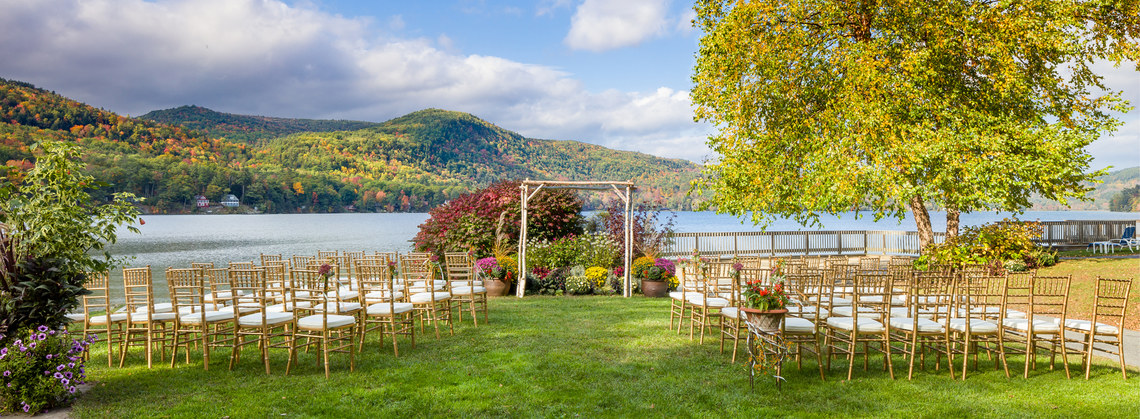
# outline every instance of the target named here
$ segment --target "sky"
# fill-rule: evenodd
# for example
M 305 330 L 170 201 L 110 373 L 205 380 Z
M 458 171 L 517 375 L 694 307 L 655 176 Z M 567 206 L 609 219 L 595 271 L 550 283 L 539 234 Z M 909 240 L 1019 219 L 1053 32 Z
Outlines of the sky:
M 292 118 L 345 119 L 381 122 L 429 107 L 466 112 L 528 137 L 578 141 L 700 162 L 713 157 L 704 141 L 715 131 L 711 124 L 695 122 L 688 92 L 700 34 L 692 26 L 692 1 L 673 0 L 441 0 L 437 1 L 347 0 L 0 0 L 0 77 L 28 82 L 96 107 L 131 116 L 184 105 L 198 105 L 222 112 Z M 1095 157 L 1091 168 L 1140 166 L 1140 109 L 1117 117 L 1126 123 L 1116 133 L 1094 142 L 1088 150 Z M 1140 74 L 1127 64 L 1119 68 L 1101 65 L 1107 85 L 1140 106 Z

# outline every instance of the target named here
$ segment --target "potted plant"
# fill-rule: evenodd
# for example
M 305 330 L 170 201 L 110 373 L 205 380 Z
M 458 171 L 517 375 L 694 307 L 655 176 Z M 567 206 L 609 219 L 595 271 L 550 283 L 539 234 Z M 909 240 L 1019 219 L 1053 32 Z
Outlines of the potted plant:
M 784 316 L 788 311 L 786 307 L 789 301 L 789 297 L 786 292 L 783 276 L 774 269 L 774 273 L 770 278 L 770 283 L 759 280 L 752 280 L 747 283 L 742 293 L 743 303 L 742 311 L 746 313 L 748 322 L 762 331 L 767 332 L 778 332 Z M 734 263 L 730 275 L 738 282 L 743 267 L 740 263 Z
M 675 283 L 675 267 L 673 263 L 667 259 L 661 258 L 656 259 L 647 256 L 638 259 L 633 265 L 634 275 L 641 283 L 641 287 L 643 294 L 647 297 L 657 298 L 666 296 L 669 290 L 671 284 Z
M 506 258 L 487 257 L 476 261 L 476 266 L 482 274 L 484 278 L 484 284 L 487 290 L 488 296 L 506 296 L 509 291 L 510 287 L 517 275 L 517 267 L 511 263 L 514 259 Z

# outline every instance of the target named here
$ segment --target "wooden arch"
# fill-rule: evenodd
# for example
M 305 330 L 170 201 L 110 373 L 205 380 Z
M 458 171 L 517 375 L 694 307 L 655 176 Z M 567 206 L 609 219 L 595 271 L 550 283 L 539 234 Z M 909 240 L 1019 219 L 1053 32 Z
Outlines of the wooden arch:
M 632 261 L 632 194 L 635 187 L 632 182 L 614 181 L 532 181 L 528 179 L 520 184 L 521 202 L 521 226 L 519 240 L 519 283 L 517 287 L 517 296 L 521 298 L 525 292 L 527 266 L 526 253 L 528 210 L 528 200 L 543 189 L 566 189 L 612 191 L 624 202 L 625 206 L 624 230 L 625 238 L 623 281 L 623 297 L 632 297 L 630 269 Z

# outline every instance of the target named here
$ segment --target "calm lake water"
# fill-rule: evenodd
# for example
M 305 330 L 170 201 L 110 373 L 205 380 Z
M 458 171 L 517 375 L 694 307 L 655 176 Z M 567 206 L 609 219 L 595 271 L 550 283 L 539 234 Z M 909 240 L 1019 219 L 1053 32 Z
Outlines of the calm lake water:
M 344 250 L 351 251 L 411 251 L 411 241 L 418 231 L 418 226 L 428 218 L 426 213 L 399 214 L 282 214 L 260 215 L 148 215 L 143 217 L 146 224 L 138 227 L 142 234 L 134 234 L 122 229 L 118 242 L 110 248 L 113 255 L 129 257 L 128 265 L 132 267 L 151 266 L 156 280 L 155 295 L 166 296 L 163 270 L 169 267 L 189 267 L 191 262 L 212 262 L 222 267 L 231 261 L 258 261 L 261 253 L 282 255 L 287 258 L 293 255 L 314 255 L 318 251 Z M 805 228 L 789 220 L 779 220 L 768 227 L 767 231 L 833 230 L 915 230 L 913 219 L 908 218 L 901 223 L 893 219 L 876 222 L 868 216 L 856 218 L 854 212 L 837 217 L 823 217 L 824 228 Z M 731 216 L 704 212 L 677 212 L 675 219 L 675 231 L 682 232 L 759 231 L 760 227 Z M 1097 211 L 1050 211 L 1046 212 L 1028 212 L 1018 217 L 1023 220 L 1055 221 L 1066 220 L 1138 220 L 1140 214 Z M 962 214 L 962 225 L 978 225 L 1007 218 L 1009 213 L 989 213 Z M 931 215 L 936 230 L 944 230 L 945 213 L 935 212 Z M 112 273 L 112 284 L 121 284 L 121 271 Z M 113 293 L 121 297 L 121 290 Z

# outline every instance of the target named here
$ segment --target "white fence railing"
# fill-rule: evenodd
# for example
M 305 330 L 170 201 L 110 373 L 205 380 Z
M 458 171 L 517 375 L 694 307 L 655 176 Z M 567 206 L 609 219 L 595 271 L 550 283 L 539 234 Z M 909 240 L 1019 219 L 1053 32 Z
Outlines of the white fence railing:
M 701 255 L 749 255 L 772 256 L 811 255 L 862 255 L 871 254 L 894 255 L 919 255 L 920 241 L 917 232 L 891 231 L 810 231 L 683 233 L 673 233 L 671 243 L 663 253 L 663 256 L 676 257 L 691 254 L 695 248 Z M 935 232 L 935 242 L 944 241 L 945 233 Z

